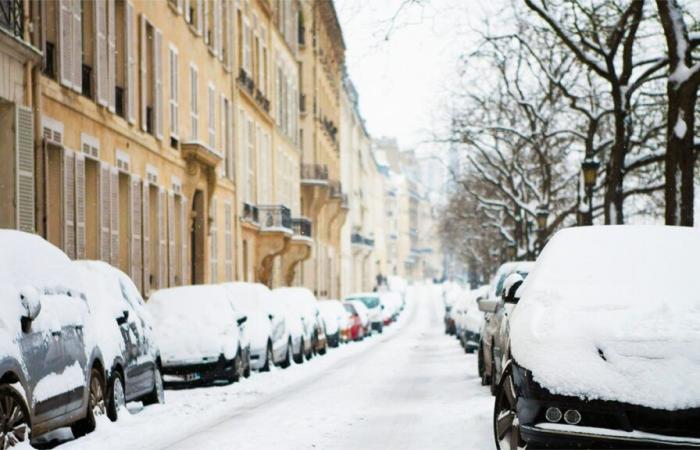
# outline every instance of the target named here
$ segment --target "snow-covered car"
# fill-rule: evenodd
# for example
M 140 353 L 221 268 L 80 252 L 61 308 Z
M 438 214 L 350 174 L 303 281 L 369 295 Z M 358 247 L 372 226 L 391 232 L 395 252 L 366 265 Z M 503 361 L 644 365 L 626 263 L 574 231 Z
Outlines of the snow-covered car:
M 651 226 L 600 226 L 570 228 L 558 232 L 543 249 L 535 267 L 519 289 L 512 289 L 505 300 L 518 304 L 511 317 L 510 346 L 511 361 L 507 365 L 498 389 L 494 413 L 494 432 L 499 448 L 558 446 L 568 448 L 697 448 L 700 444 L 700 327 L 700 294 L 691 283 L 697 276 L 700 235 L 695 228 Z
M 236 282 L 221 285 L 229 292 L 229 299 L 236 310 L 245 315 L 247 319 L 243 326 L 243 332 L 250 344 L 250 354 L 251 368 L 255 370 L 268 371 L 272 365 L 288 366 L 291 359 L 290 336 L 286 326 L 285 313 L 278 308 L 274 308 L 270 290 L 267 286 L 258 283 Z
M 312 340 L 314 327 L 312 321 L 304 318 L 304 314 L 305 310 L 299 302 L 288 300 L 288 295 L 287 288 L 279 288 L 271 291 L 271 298 L 274 303 L 283 307 L 283 311 L 291 342 L 292 353 L 294 362 L 298 364 L 302 364 L 305 358 L 310 360 L 313 355 L 313 344 Z
M 478 350 L 480 341 L 480 334 L 484 321 L 484 313 L 478 308 L 478 300 L 488 294 L 489 286 L 485 285 L 468 293 L 466 307 L 460 319 L 460 339 L 465 350 L 469 353 Z
M 90 311 L 87 332 L 95 335 L 107 372 L 107 414 L 112 421 L 117 420 L 119 414 L 124 411 L 126 402 L 141 401 L 145 404 L 164 403 L 164 397 L 159 350 L 154 340 L 150 315 L 147 311 L 138 290 L 129 277 L 118 269 L 102 261 L 73 261 L 82 278 Z
M 319 313 L 317 299 L 309 289 L 301 287 L 287 287 L 274 289 L 286 303 L 299 311 L 302 317 L 306 331 L 305 334 L 311 342 L 312 351 L 321 354 L 325 354 L 327 347 L 327 341 L 324 328 L 324 325 Z
M 501 298 L 505 279 L 512 273 L 517 272 L 525 276 L 531 268 L 533 263 L 528 261 L 521 262 L 515 261 L 502 264 L 497 271 L 491 282 L 488 294 L 479 301 L 479 309 L 485 313 L 484 322 L 481 328 L 478 357 L 478 370 L 483 385 L 490 385 L 492 394 L 495 394 L 502 366 L 496 363 L 495 352 L 500 353 L 500 349 L 495 348 L 499 345 L 498 334 L 500 330 L 501 321 L 505 315 L 504 304 Z
M 348 313 L 343 306 L 338 300 L 324 300 L 318 302 L 318 309 L 325 326 L 325 331 L 329 347 L 338 347 L 343 337 L 349 335 L 349 328 L 350 324 L 349 320 Z
M 363 302 L 368 311 L 370 325 L 372 329 L 378 331 L 380 334 L 383 330 L 383 306 L 381 302 L 380 295 L 377 293 L 357 293 L 349 296 L 345 298 L 345 301 L 358 301 Z
M 359 319 L 362 326 L 363 332 L 363 337 L 372 335 L 372 328 L 368 309 L 362 301 L 358 300 L 351 300 L 343 302 L 352 305 Z
M 359 305 L 354 302 L 344 302 L 343 306 L 350 316 L 350 329 L 349 340 L 358 341 L 364 339 L 366 327 L 363 323 L 360 311 L 360 305 L 364 308 L 364 304 L 360 303 Z
M 232 382 L 245 375 L 247 349 L 242 346 L 240 328 L 246 318 L 236 312 L 228 298 L 226 289 L 218 285 L 196 285 L 163 289 L 152 293 L 147 303 L 147 307 L 152 317 L 156 339 L 160 346 L 162 364 L 163 380 L 166 385 L 200 384 L 221 380 Z
M 70 426 L 74 435 L 81 436 L 95 429 L 95 417 L 105 413 L 105 380 L 104 365 L 94 340 L 94 335 L 85 328 L 89 312 L 82 280 L 68 257 L 60 250 L 38 236 L 12 230 L 0 230 L 0 340 L 0 446 L 10 445 L 27 440 L 30 433 L 33 438 L 58 428 Z
M 402 303 L 401 296 L 399 293 L 392 291 L 382 292 L 380 296 L 381 303 L 384 307 L 383 312 L 384 325 L 389 325 L 397 319 L 400 312 Z

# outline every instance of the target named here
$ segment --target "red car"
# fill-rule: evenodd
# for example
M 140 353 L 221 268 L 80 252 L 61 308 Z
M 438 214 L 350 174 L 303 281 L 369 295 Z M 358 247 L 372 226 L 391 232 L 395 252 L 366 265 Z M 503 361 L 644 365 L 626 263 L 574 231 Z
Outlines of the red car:
M 350 303 L 344 303 L 343 305 L 346 310 L 350 313 L 350 339 L 356 341 L 362 340 L 365 335 L 365 330 L 359 315 L 354 306 Z

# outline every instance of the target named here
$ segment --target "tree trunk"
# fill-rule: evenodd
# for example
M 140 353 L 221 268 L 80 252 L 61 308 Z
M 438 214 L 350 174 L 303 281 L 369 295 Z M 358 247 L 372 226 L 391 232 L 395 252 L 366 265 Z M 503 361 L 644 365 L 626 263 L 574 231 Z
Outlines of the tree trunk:
M 611 149 L 607 173 L 606 184 L 606 189 L 604 202 L 605 212 L 605 224 L 624 224 L 623 204 L 624 200 L 623 191 L 623 177 L 624 161 L 626 153 L 626 147 L 625 143 L 626 135 L 625 123 L 626 117 L 626 112 L 623 107 L 623 101 L 620 90 L 614 88 L 613 95 L 615 104 L 614 109 L 615 137 L 614 143 Z

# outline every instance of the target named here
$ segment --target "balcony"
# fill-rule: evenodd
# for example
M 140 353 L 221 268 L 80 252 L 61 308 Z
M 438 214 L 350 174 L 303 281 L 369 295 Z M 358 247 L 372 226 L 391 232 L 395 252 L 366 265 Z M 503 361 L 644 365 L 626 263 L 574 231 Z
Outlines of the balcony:
M 258 104 L 265 112 L 269 114 L 270 112 L 270 102 L 268 98 L 258 89 L 256 92 L 255 96 L 255 100 Z
M 302 164 L 300 176 L 302 181 L 309 180 L 327 182 L 329 177 L 327 165 L 315 164 Z
M 251 77 L 247 73 L 243 68 L 240 68 L 239 73 L 237 80 L 240 86 L 253 98 L 255 98 L 255 83 Z
M 291 286 L 295 277 L 296 269 L 300 263 L 308 259 L 311 255 L 311 251 L 313 243 L 312 238 L 312 224 L 310 220 L 306 218 L 293 218 L 292 223 L 293 235 L 282 256 L 282 263 L 281 268 L 285 284 Z
M 325 117 L 319 118 L 324 130 L 328 135 L 335 144 L 337 141 L 337 135 L 338 129 L 333 121 Z
M 281 229 L 292 230 L 292 224 L 291 211 L 285 205 L 259 205 L 257 208 L 259 213 L 260 223 L 259 221 L 262 230 L 277 230 Z
M 312 225 L 310 220 L 305 218 L 293 218 L 292 221 L 292 229 L 295 237 L 299 236 L 301 237 L 312 238 Z
M 250 223 L 257 224 L 259 223 L 259 210 L 257 206 L 247 203 L 243 203 L 243 210 L 241 216 L 241 220 L 246 221 Z
M 24 36 L 23 11 L 23 0 L 0 0 L 0 27 L 11 35 L 22 40 Z

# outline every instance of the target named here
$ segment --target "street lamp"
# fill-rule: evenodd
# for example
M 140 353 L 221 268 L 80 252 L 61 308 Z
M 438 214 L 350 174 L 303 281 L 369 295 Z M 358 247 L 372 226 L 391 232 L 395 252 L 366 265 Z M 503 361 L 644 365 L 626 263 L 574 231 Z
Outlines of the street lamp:
M 593 224 L 593 188 L 595 187 L 598 169 L 599 169 L 600 163 L 591 156 L 587 156 L 582 162 L 581 167 L 583 175 L 584 185 L 588 199 L 588 211 L 586 224 L 591 225 Z
M 510 241 L 508 244 L 507 248 L 508 252 L 508 257 L 509 261 L 515 260 L 515 259 L 517 255 L 517 245 L 515 241 Z

